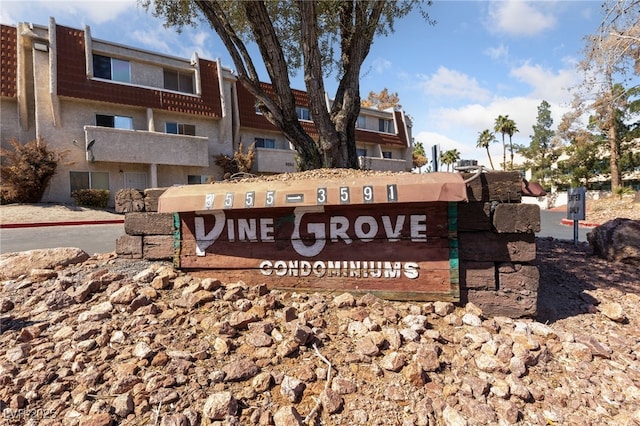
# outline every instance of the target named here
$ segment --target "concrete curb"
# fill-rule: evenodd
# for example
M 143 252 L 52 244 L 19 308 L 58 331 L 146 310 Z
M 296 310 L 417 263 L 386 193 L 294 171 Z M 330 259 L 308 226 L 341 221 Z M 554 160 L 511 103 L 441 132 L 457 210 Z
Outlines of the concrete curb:
M 600 226 L 600 224 L 583 221 L 579 221 L 578 225 L 581 227 L 592 228 L 599 226 Z M 573 220 L 572 220 L 564 218 L 560 222 L 564 225 L 573 226 Z
M 76 221 L 50 222 L 28 223 L 0 224 L 0 229 L 30 228 L 35 227 L 67 226 L 84 225 L 92 225 L 115 224 L 119 224 L 124 223 L 124 219 L 116 219 L 112 220 L 98 220 Z

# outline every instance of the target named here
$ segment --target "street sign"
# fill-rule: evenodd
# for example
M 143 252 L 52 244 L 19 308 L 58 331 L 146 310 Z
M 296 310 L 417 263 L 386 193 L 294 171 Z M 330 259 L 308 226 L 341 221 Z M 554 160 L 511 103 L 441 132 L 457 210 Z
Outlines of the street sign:
M 586 202 L 586 187 L 580 187 L 578 188 L 569 188 L 568 191 L 567 214 L 567 218 L 574 221 L 579 220 L 585 220 Z

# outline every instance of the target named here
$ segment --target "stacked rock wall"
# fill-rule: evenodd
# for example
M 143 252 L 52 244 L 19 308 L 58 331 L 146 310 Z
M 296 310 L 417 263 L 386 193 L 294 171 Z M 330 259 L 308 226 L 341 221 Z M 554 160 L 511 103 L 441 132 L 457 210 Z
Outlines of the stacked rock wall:
M 157 213 L 158 199 L 167 188 L 152 188 L 140 193 L 143 202 L 138 205 L 144 205 L 144 209 L 140 208 L 139 211 L 125 212 L 125 234 L 116 240 L 116 252 L 120 257 L 137 259 L 154 260 L 171 260 L 173 256 L 173 213 Z
M 534 317 L 537 310 L 537 293 L 539 281 L 539 274 L 536 264 L 535 232 L 540 232 L 540 208 L 535 204 L 522 204 L 521 178 L 519 172 L 493 172 L 484 174 L 467 184 L 468 203 L 458 203 L 458 228 L 460 271 L 461 303 L 471 302 L 481 307 L 486 314 L 513 317 Z M 465 174 L 465 178 L 470 178 L 471 174 Z
M 461 303 L 471 302 L 482 308 L 486 315 L 500 315 L 514 318 L 525 317 L 535 317 L 537 309 L 537 295 L 539 276 L 536 260 L 535 232 L 540 231 L 540 208 L 535 204 L 522 204 L 521 178 L 518 172 L 493 172 L 484 174 L 467 184 L 469 203 L 458 203 L 458 237 L 460 268 L 460 283 Z M 145 211 L 125 213 L 125 234 L 116 241 L 116 251 L 119 256 L 149 260 L 172 260 L 174 251 L 173 224 L 173 215 L 169 213 L 157 213 L 158 199 L 165 189 L 146 189 L 143 195 Z M 465 174 L 466 179 L 472 174 Z

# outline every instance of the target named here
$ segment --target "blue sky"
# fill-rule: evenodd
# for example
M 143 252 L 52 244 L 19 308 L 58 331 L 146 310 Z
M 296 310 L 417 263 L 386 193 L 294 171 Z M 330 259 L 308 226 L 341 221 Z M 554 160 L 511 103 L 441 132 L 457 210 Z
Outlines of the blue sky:
M 385 88 L 398 93 L 402 107 L 414 122 L 413 137 L 427 148 L 438 143 L 442 150 L 459 149 L 463 159 L 475 159 L 488 166 L 487 153 L 476 148 L 478 133 L 487 128 L 492 129 L 497 115 L 507 115 L 515 121 L 519 132 L 514 135 L 513 142 L 528 145 L 540 102 L 544 100 L 550 103 L 555 128 L 571 101 L 570 88 L 581 81 L 575 65 L 581 59 L 585 36 L 595 32 L 601 21 L 601 2 L 595 1 L 436 1 L 427 10 L 437 25 L 431 26 L 416 12 L 397 22 L 395 34 L 376 39 L 364 64 L 361 79 L 361 95 L 364 99 L 370 91 L 378 92 Z M 172 29 L 165 29 L 160 21 L 139 7 L 136 0 L 57 1 L 53 0 L 28 1 L 3 0 L 0 4 L 0 23 L 14 25 L 22 21 L 46 26 L 51 15 L 58 24 L 80 29 L 89 24 L 94 38 L 135 46 L 148 50 L 188 58 L 196 51 L 200 57 L 211 59 L 220 58 L 223 65 L 234 68 L 229 56 L 215 33 L 205 24 L 196 29 L 185 28 L 181 34 Z M 490 149 L 496 165 L 502 160 L 502 144 L 497 142 Z M 305 90 L 300 74 L 291 81 L 294 88 Z M 326 85 L 331 97 L 336 86 L 334 80 L 327 80 Z

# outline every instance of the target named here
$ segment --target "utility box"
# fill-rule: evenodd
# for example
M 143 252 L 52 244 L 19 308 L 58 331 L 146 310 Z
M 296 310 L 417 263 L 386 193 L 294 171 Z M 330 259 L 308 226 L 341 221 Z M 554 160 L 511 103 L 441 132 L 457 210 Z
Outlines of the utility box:
M 459 202 L 467 201 L 467 187 L 459 173 L 440 173 L 418 174 L 406 173 L 320 177 L 287 180 L 263 178 L 168 188 L 159 198 L 158 209 L 159 213 L 173 213 L 174 263 L 180 269 L 203 272 L 227 282 L 238 280 L 293 291 L 347 291 L 355 293 L 371 293 L 383 298 L 398 300 L 439 300 L 460 301 L 457 214 Z

